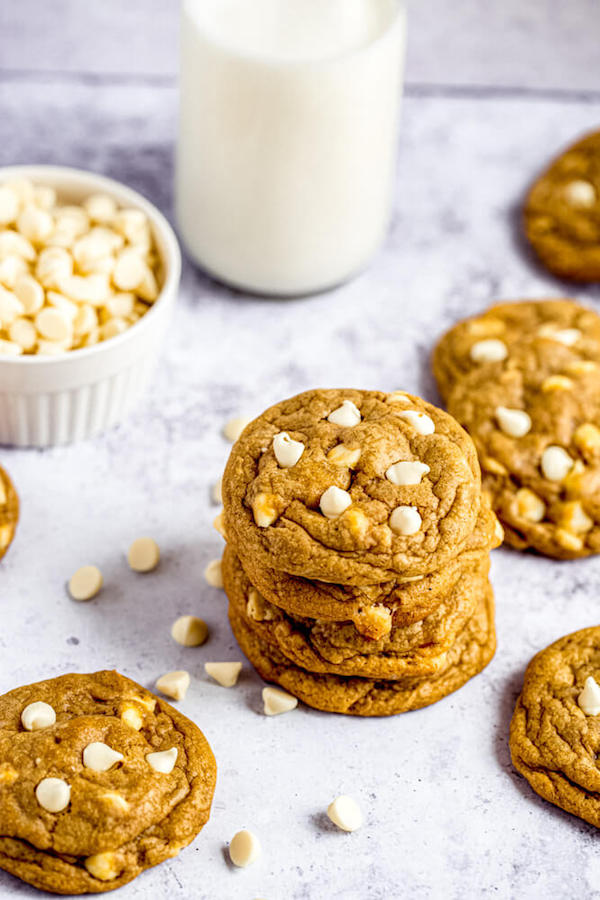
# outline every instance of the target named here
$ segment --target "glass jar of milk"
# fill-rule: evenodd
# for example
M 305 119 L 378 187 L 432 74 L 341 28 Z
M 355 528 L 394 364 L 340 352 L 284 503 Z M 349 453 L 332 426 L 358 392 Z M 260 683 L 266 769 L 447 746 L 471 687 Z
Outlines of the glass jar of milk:
M 184 242 L 193 259 L 219 280 L 254 293 L 281 296 L 301 295 L 327 289 L 351 277 L 364 267 L 383 238 L 388 223 L 393 189 L 395 147 L 405 42 L 405 12 L 402 0 L 183 0 L 180 92 L 181 97 L 176 186 L 177 217 Z

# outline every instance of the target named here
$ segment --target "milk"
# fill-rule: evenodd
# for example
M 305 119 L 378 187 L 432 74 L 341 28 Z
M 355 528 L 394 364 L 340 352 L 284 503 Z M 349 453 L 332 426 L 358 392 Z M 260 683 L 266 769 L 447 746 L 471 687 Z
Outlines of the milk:
M 400 0 L 184 0 L 182 11 L 180 114 L 176 185 L 178 223 L 189 252 L 200 265 L 225 283 L 257 293 L 284 296 L 316 292 L 345 280 L 363 268 L 384 236 L 389 217 L 405 33 L 404 10 Z

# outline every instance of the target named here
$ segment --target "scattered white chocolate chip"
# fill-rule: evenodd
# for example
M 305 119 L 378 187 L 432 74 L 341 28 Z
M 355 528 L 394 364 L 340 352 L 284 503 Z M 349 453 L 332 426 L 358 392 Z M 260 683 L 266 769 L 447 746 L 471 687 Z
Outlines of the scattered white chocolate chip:
M 511 437 L 518 438 L 525 436 L 530 430 L 532 426 L 531 418 L 525 410 L 509 408 L 502 406 L 498 406 L 495 411 L 495 416 L 502 431 L 507 435 Z
M 490 338 L 481 340 L 473 344 L 470 350 L 470 357 L 473 362 L 480 363 L 490 363 L 503 361 L 508 355 L 506 344 L 502 341 L 496 338 Z
M 304 451 L 305 447 L 303 443 L 292 439 L 287 432 L 280 432 L 273 437 L 273 450 L 278 463 L 281 467 L 293 467 L 300 459 Z
M 103 742 L 97 741 L 89 743 L 84 749 L 82 756 L 84 766 L 94 771 L 103 772 L 110 770 L 117 762 L 121 762 L 124 758 L 123 754 L 115 750 Z
M 220 559 L 215 559 L 209 562 L 204 571 L 204 576 L 206 581 L 210 586 L 218 588 L 223 588 L 222 564 Z
M 593 207 L 596 201 L 596 194 L 594 186 L 588 180 L 578 179 L 574 179 L 566 184 L 563 189 L 563 194 L 568 203 L 574 206 L 585 208 Z
M 258 493 L 252 502 L 253 515 L 255 522 L 258 527 L 268 527 L 276 521 L 278 514 L 277 496 L 269 493 Z
M 582 710 L 586 715 L 595 716 L 600 715 L 600 687 L 596 681 L 592 676 L 588 676 L 585 681 L 584 687 L 578 697 L 578 704 Z
M 57 813 L 63 810 L 69 805 L 71 789 L 69 784 L 60 778 L 54 777 L 49 777 L 41 780 L 35 790 L 37 800 L 40 806 L 49 812 L 53 813 Z
M 259 857 L 261 853 L 261 847 L 258 838 L 250 831 L 245 829 L 236 833 L 229 843 L 229 852 L 230 858 L 233 864 L 238 867 L 247 867 L 256 861 Z
M 158 679 L 155 686 L 160 692 L 169 697 L 176 700 L 180 700 L 184 699 L 190 684 L 190 676 L 188 672 L 184 670 L 178 670 L 164 674 Z
M 331 486 L 321 495 L 320 502 L 320 509 L 324 516 L 331 519 L 336 518 L 352 505 L 352 500 L 350 494 L 346 491 L 341 489 L 336 486 Z
M 351 449 L 342 443 L 332 448 L 327 455 L 327 461 L 335 465 L 351 468 L 355 467 L 360 459 L 361 455 L 361 448 Z
M 412 506 L 399 506 L 390 514 L 389 523 L 392 531 L 403 536 L 410 536 L 415 534 L 420 530 L 422 523 L 422 519 L 418 510 Z
M 432 419 L 425 413 L 415 410 L 403 410 L 397 413 L 397 416 L 407 422 L 419 433 L 425 435 L 433 434 L 435 431 L 435 425 Z
M 146 759 L 149 765 L 156 771 L 163 774 L 170 774 L 174 767 L 177 759 L 178 753 L 178 749 L 174 747 L 167 750 L 150 753 L 146 755 Z
M 545 504 L 539 496 L 529 489 L 522 488 L 517 491 L 515 496 L 518 515 L 527 520 L 534 523 L 541 522 L 544 518 L 546 511 Z
M 143 717 L 137 706 L 130 704 L 125 706 L 120 713 L 120 717 L 128 726 L 137 731 L 141 730 L 143 723 Z
M 384 476 L 392 483 L 399 486 L 420 484 L 423 476 L 430 472 L 430 467 L 419 461 L 401 461 L 394 464 L 387 469 Z
M 103 578 L 99 569 L 96 566 L 90 565 L 79 568 L 71 577 L 68 586 L 70 595 L 74 600 L 81 601 L 86 601 L 91 599 L 97 595 L 101 588 L 103 583 Z
M 208 636 L 208 628 L 205 622 L 200 618 L 190 615 L 184 615 L 177 619 L 173 624 L 171 630 L 171 634 L 174 640 L 181 645 L 190 647 L 194 646 L 198 646 L 204 643 Z
M 361 415 L 359 410 L 353 402 L 349 400 L 344 400 L 340 406 L 334 410 L 327 416 L 327 420 L 331 423 L 344 427 L 353 427 L 359 424 L 361 420 Z
M 538 335 L 549 340 L 553 340 L 567 346 L 573 346 L 581 337 L 581 331 L 576 328 L 557 329 L 552 323 L 546 323 L 538 328 Z
M 288 712 L 296 708 L 298 704 L 297 698 L 285 691 L 274 687 L 268 686 L 263 689 L 262 694 L 265 715 L 272 716 Z
M 21 714 L 21 721 L 24 728 L 28 731 L 37 731 L 54 725 L 56 721 L 56 716 L 55 711 L 52 706 L 42 701 L 36 701 L 27 705 L 23 710 Z
M 159 563 L 160 557 L 160 550 L 156 541 L 149 537 L 142 537 L 137 539 L 130 545 L 127 556 L 128 564 L 132 570 L 141 573 L 146 573 L 155 569 Z
M 410 397 L 403 391 L 394 391 L 387 394 L 386 401 L 388 403 L 397 403 L 408 404 L 412 402 Z
M 236 417 L 228 421 L 223 428 L 223 434 L 226 439 L 233 443 L 238 440 L 244 429 L 253 420 L 243 417 Z
M 334 800 L 329 806 L 327 810 L 328 818 L 340 829 L 347 832 L 352 832 L 360 828 L 363 823 L 362 813 L 359 806 L 352 797 L 345 795 L 341 795 Z
M 576 534 L 582 534 L 591 530 L 594 525 L 594 521 L 587 513 L 579 499 L 558 504 L 555 511 L 557 524 L 571 533 Z
M 541 459 L 541 469 L 544 476 L 548 480 L 560 482 L 565 478 L 574 465 L 574 461 L 568 453 L 560 446 L 552 445 L 544 449 Z
M 222 496 L 222 478 L 221 476 L 213 486 L 211 492 L 211 498 L 214 504 L 222 504 L 223 501 Z
M 237 683 L 242 667 L 242 662 L 206 662 L 204 667 L 206 674 L 215 680 L 220 685 L 228 688 L 233 686 Z
M 84 865 L 87 871 L 95 878 L 101 881 L 108 881 L 113 880 L 118 877 L 122 870 L 122 866 L 119 865 L 117 857 L 115 853 L 111 851 L 107 851 L 87 857 L 84 861 Z

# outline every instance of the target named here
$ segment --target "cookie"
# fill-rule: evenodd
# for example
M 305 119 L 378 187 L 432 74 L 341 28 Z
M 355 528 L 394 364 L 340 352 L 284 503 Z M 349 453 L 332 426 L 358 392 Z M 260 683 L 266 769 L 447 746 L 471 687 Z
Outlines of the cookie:
M 229 612 L 230 625 L 241 648 L 252 664 L 264 679 L 276 683 L 311 707 L 325 711 L 362 716 L 387 716 L 427 706 L 457 690 L 484 668 L 494 655 L 495 647 L 493 592 L 488 584 L 479 599 L 475 614 L 471 617 L 446 657 L 446 668 L 434 676 L 393 681 L 346 677 L 329 674 L 315 674 L 292 664 L 282 653 L 262 640 L 257 634 L 231 606 Z
M 585 282 L 600 281 L 600 132 L 595 132 L 578 141 L 559 156 L 534 183 L 527 198 L 524 211 L 524 224 L 526 237 L 540 260 L 551 272 L 562 278 Z
M 390 630 L 380 615 L 383 606 L 391 612 L 395 626 L 407 626 L 423 619 L 434 611 L 459 580 L 475 567 L 489 566 L 488 553 L 502 542 L 502 530 L 485 497 L 482 502 L 476 525 L 462 552 L 439 569 L 424 576 L 414 576 L 374 585 L 339 585 L 305 579 L 262 566 L 252 554 L 247 554 L 241 544 L 236 551 L 253 586 L 270 602 L 291 615 L 310 617 L 327 621 L 350 620 L 361 634 L 374 638 L 381 637 Z
M 433 369 L 449 412 L 466 428 L 475 442 L 482 469 L 483 485 L 505 530 L 507 542 L 518 548 L 530 547 L 548 556 L 570 559 L 600 552 L 600 316 L 569 299 L 504 303 L 491 308 L 481 316 L 459 323 L 442 338 L 434 351 Z
M 261 565 L 302 577 L 343 584 L 371 584 L 406 576 L 427 574 L 458 554 L 474 530 L 480 503 L 480 474 L 474 449 L 467 435 L 450 416 L 422 400 L 401 392 L 390 394 L 374 391 L 342 390 L 312 390 L 279 403 L 249 424 L 233 447 L 222 481 L 226 538 Z
M 600 828 L 600 775 L 597 762 L 600 751 L 600 710 L 588 707 L 581 696 L 589 677 L 600 682 L 600 627 L 590 627 L 563 637 L 535 656 L 526 670 L 522 692 L 517 702 L 510 729 L 510 748 L 514 766 L 527 780 L 538 794 L 550 802 Z
M 116 672 L 106 671 L 88 675 L 71 674 L 15 689 L 0 698 L 0 867 L 41 889 L 63 894 L 92 893 L 112 890 L 135 878 L 142 870 L 174 856 L 196 836 L 208 819 L 217 774 L 212 750 L 196 725 L 160 698 Z
M 11 480 L 6 471 L 0 467 L 0 560 L 5 555 L 13 539 L 17 524 L 19 515 L 19 504 L 18 497 Z

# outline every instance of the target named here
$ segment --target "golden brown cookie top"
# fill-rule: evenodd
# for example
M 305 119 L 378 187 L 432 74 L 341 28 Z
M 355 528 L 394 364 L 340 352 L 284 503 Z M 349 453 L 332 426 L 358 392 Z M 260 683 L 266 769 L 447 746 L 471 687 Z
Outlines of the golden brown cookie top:
M 222 480 L 226 535 L 234 546 L 241 545 L 268 566 L 305 577 L 350 584 L 373 583 L 401 575 L 422 574 L 437 568 L 457 553 L 474 528 L 479 508 L 480 472 L 471 440 L 450 416 L 421 399 L 402 392 L 339 390 L 312 390 L 275 405 L 248 425 L 233 448 Z
M 595 132 L 578 141 L 558 157 L 543 173 L 534 184 L 527 198 L 524 213 L 525 232 L 533 248 L 543 263 L 554 273 L 560 277 L 581 281 L 600 281 L 600 132 Z
M 118 848 L 154 825 L 161 822 L 184 800 L 179 828 L 183 836 L 197 832 L 207 819 L 217 772 L 209 744 L 193 722 L 137 684 L 115 672 L 107 671 L 88 675 L 71 674 L 15 689 L 0 698 L 0 834 L 24 840 L 39 849 L 76 856 L 89 856 Z
M 19 503 L 17 494 L 10 478 L 5 470 L 0 467 L 0 560 L 7 551 L 13 539 L 19 516 Z

